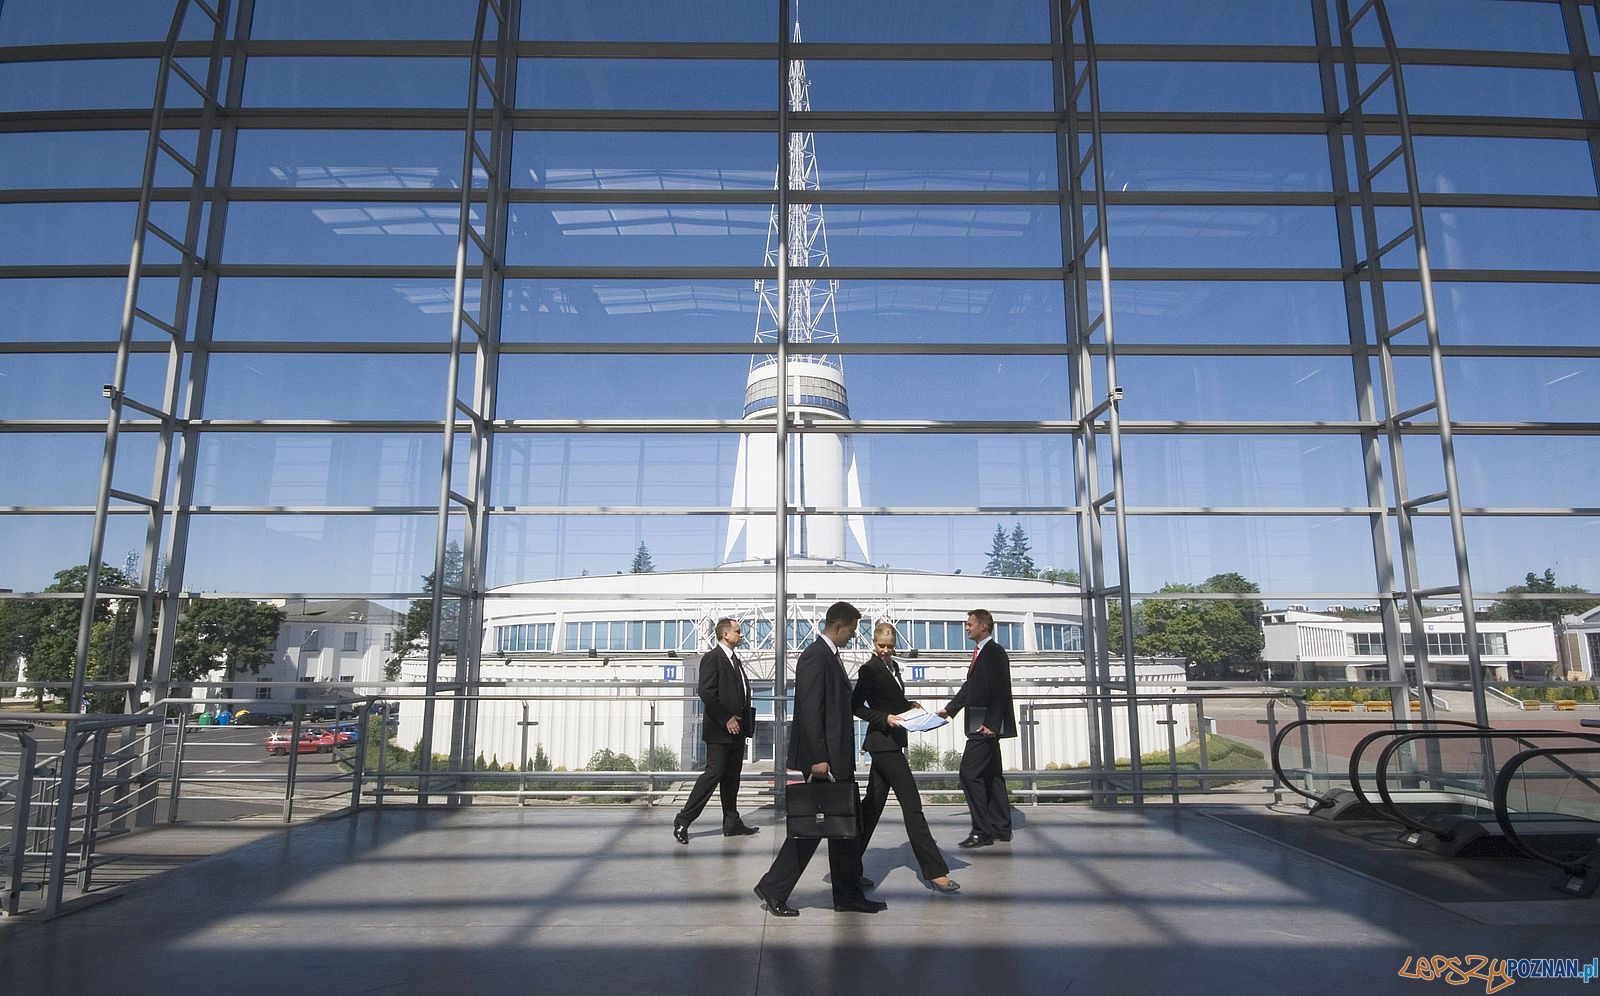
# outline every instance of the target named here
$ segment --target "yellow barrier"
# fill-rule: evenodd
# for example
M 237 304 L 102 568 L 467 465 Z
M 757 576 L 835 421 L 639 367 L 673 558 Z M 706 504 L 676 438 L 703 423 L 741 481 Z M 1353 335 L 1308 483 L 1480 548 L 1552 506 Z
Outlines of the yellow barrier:
M 1577 701 L 1568 699 L 1570 700 L 1557 700 L 1554 704 L 1554 709 L 1561 711 L 1575 711 L 1577 708 Z
M 1525 711 L 1540 711 L 1542 708 L 1542 702 L 1538 700 L 1532 700 L 1526 699 L 1522 701 L 1522 709 Z
M 1387 700 L 1369 700 L 1363 704 L 1364 711 L 1371 712 L 1392 712 L 1392 703 Z
M 1327 707 L 1331 712 L 1349 712 L 1353 711 L 1355 703 L 1345 700 L 1335 700 L 1328 702 Z
M 1319 701 L 1308 701 L 1306 705 L 1308 711 L 1326 711 L 1330 708 L 1328 702 L 1317 700 Z
M 1409 704 L 1410 711 L 1416 712 L 1420 712 L 1421 708 L 1420 700 L 1411 700 Z

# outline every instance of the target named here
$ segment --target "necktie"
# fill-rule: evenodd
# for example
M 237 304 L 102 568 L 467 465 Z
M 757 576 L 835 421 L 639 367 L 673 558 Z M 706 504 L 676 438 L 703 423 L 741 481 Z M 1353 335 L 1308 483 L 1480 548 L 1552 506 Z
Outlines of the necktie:
M 975 647 L 970 665 L 969 666 L 969 674 L 976 664 L 978 660 L 979 653 L 979 649 Z

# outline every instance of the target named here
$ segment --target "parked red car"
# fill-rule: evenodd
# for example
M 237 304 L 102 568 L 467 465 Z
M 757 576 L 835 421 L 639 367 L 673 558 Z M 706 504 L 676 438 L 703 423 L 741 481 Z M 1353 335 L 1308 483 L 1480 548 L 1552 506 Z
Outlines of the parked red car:
M 355 742 L 355 732 L 345 729 L 333 729 L 317 726 L 310 728 L 310 731 L 321 736 L 331 737 L 334 744 L 338 746 L 346 746 Z
M 334 737 L 326 731 L 319 732 L 313 729 L 302 730 L 296 749 L 296 753 L 330 753 L 334 746 Z M 272 734 L 268 739 L 265 746 L 268 753 L 273 755 L 282 756 L 288 753 L 291 742 L 291 733 L 286 729 Z

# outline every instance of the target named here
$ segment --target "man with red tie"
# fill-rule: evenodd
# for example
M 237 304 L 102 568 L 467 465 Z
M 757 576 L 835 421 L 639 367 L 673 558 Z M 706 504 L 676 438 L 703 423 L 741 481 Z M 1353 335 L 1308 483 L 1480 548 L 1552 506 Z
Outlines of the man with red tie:
M 1000 740 L 1017 736 L 1007 652 L 992 637 L 994 623 L 992 614 L 983 608 L 969 611 L 965 625 L 967 637 L 976 644 L 966 680 L 956 695 L 938 715 L 950 719 L 966 709 L 965 731 L 967 738 L 959 773 L 972 824 L 971 834 L 957 845 L 969 849 L 1012 840 L 1012 823 L 1009 795 L 1002 767 Z

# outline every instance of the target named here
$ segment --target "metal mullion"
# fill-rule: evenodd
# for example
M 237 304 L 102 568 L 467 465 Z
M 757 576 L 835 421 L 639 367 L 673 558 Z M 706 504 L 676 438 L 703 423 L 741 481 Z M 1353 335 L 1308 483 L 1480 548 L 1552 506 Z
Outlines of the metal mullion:
M 1588 37 L 1579 0 L 1560 0 L 1564 27 L 1568 42 L 1572 71 L 1574 72 L 1596 186 L 1600 191 L 1600 92 L 1595 79 L 1596 68 L 1593 56 L 1588 47 Z M 1600 4 L 1592 0 L 1587 4 L 1596 23 L 1600 27 Z
M 775 344 L 777 406 L 773 421 L 774 469 L 774 610 L 772 640 L 774 717 L 773 722 L 774 759 L 788 756 L 788 643 L 787 639 L 789 530 L 788 499 L 789 397 L 788 342 L 790 331 L 789 298 L 791 230 L 790 150 L 797 113 L 789 106 L 793 68 L 790 0 L 777 0 L 777 69 L 776 78 L 777 104 L 775 201 L 773 219 L 777 234 Z M 774 779 L 774 801 L 779 808 L 786 804 L 786 778 Z

